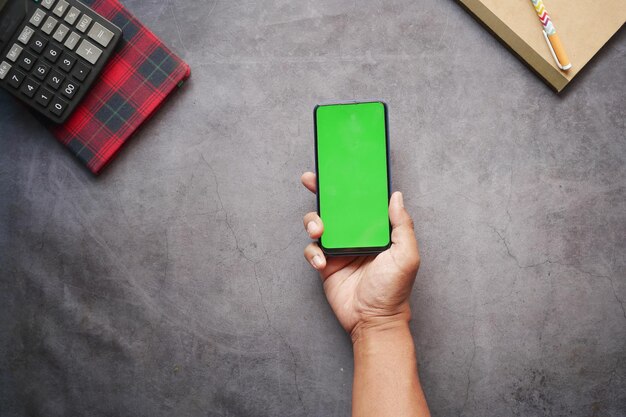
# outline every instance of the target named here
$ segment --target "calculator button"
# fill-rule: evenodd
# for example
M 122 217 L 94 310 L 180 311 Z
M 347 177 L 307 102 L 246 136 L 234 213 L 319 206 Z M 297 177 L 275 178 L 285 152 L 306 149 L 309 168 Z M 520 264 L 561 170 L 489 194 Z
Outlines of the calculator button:
M 14 62 L 16 62 L 20 55 L 23 50 L 23 48 L 16 44 L 14 44 L 10 50 L 6 57 L 10 60 Z
M 77 27 L 77 29 L 83 33 L 85 33 L 89 27 L 89 26 L 92 21 L 92 20 L 89 16 L 85 15 L 83 15 L 76 27 Z
M 80 81 L 84 81 L 90 71 L 90 68 L 86 65 L 81 62 L 78 62 L 75 67 L 72 73 L 72 76 Z
M 40 86 L 40 84 L 36 82 L 32 79 L 29 76 L 23 84 L 21 90 L 22 93 L 28 97 L 31 98 L 33 97 Z
M 72 81 L 66 81 L 63 85 L 61 89 L 63 95 L 67 97 L 68 99 L 72 99 L 80 87 L 78 84 Z
M 49 45 L 46 49 L 44 55 L 44 57 L 50 61 L 51 62 L 56 62 L 60 54 L 60 48 L 54 45 Z
M 100 23 L 96 22 L 88 34 L 89 37 L 97 42 L 104 47 L 107 47 L 114 35 L 114 33 L 104 27 Z
M 76 46 L 80 39 L 80 37 L 76 32 L 72 32 L 68 37 L 64 44 L 64 46 L 71 50 L 73 50 Z
M 50 111 L 57 116 L 61 116 L 69 104 L 57 96 L 52 100 L 52 104 L 49 108 Z
M 22 31 L 18 39 L 21 43 L 26 44 L 27 44 L 34 33 L 34 30 L 28 26 L 25 26 Z
M 58 22 L 54 17 L 50 16 L 49 16 L 44 24 L 41 29 L 45 34 L 49 35 L 52 33 Z
M 58 64 L 59 67 L 66 72 L 70 72 L 72 68 L 76 61 L 76 58 L 73 57 L 67 53 L 65 53 L 61 58 L 61 59 Z
M 1 65 L 0 63 L 0 80 L 2 80 L 5 78 L 12 67 L 10 64 L 5 61 L 2 61 Z
M 56 90 L 57 90 L 63 81 L 65 77 L 60 73 L 54 70 L 52 70 L 47 80 L 47 84 Z
M 59 42 L 63 42 L 69 31 L 69 28 L 63 24 L 61 24 L 58 28 L 52 38 Z
M 26 71 L 30 71 L 33 66 L 36 59 L 33 55 L 28 52 L 24 51 L 21 55 L 19 59 L 19 66 L 26 70 Z
M 32 38 L 29 44 L 30 48 L 40 55 L 47 43 L 47 40 L 38 34 L 35 34 Z
M 72 6 L 65 18 L 65 20 L 68 24 L 73 25 L 78 18 L 80 14 L 80 12 L 77 8 Z
M 59 0 L 59 1 L 53 11 L 53 13 L 59 17 L 62 17 L 67 9 L 69 5 L 69 3 L 64 0 Z
M 39 104 L 44 107 L 47 107 L 52 97 L 53 97 L 53 93 L 48 90 L 45 88 L 41 88 L 37 94 L 36 93 L 35 101 Z
M 37 9 L 29 21 L 29 23 L 36 27 L 39 27 L 46 15 L 44 11 L 41 9 Z
M 42 0 L 41 2 L 42 6 L 49 10 L 53 5 L 55 1 L 56 0 Z
M 103 51 L 88 41 L 84 39 L 79 46 L 76 51 L 77 54 L 92 64 L 96 63 L 102 52 Z
M 9 85 L 17 89 L 22 83 L 25 77 L 23 73 L 19 71 L 14 68 L 9 72 L 8 77 L 9 75 L 8 81 Z
M 50 67 L 45 64 L 41 62 L 39 62 L 35 67 L 34 71 L 33 72 L 34 76 L 43 81 L 50 70 Z

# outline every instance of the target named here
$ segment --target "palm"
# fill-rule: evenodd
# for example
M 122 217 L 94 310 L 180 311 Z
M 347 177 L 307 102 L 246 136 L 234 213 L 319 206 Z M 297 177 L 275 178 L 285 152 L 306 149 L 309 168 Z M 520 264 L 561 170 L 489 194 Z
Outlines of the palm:
M 419 255 L 411 218 L 404 207 L 401 193 L 396 192 L 390 197 L 389 218 L 392 227 L 391 240 L 392 244 L 389 249 L 375 256 L 326 257 L 317 243 L 311 243 L 305 248 L 304 257 L 319 271 L 324 283 L 324 289 L 329 303 L 343 327 L 350 333 L 358 323 L 376 317 L 387 317 L 409 312 L 408 299 L 419 265 Z M 323 232 L 323 222 L 315 211 L 304 215 L 303 223 L 312 239 L 319 239 Z M 307 171 L 301 178 L 303 185 L 312 192 L 316 193 L 316 175 Z M 308 225 L 314 226 L 311 230 Z
M 401 307 L 411 288 L 414 274 L 399 267 L 393 258 L 391 251 L 387 250 L 375 256 L 330 258 L 325 269 L 320 271 L 324 282 L 324 288 L 328 301 L 341 324 L 350 333 L 358 322 L 384 312 L 394 311 Z

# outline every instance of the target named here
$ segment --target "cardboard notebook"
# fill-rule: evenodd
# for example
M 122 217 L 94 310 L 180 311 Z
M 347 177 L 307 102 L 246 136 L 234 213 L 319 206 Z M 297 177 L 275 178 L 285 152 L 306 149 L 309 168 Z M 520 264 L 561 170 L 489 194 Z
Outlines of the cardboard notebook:
M 557 66 L 543 36 L 542 25 L 530 0 L 459 0 L 475 17 L 483 23 L 554 89 L 559 93 L 573 79 L 602 47 L 622 26 L 626 21 L 626 0 L 606 0 L 600 3 L 582 0 L 544 0 L 544 4 L 557 31 L 572 64 L 570 71 L 561 71 Z
M 48 127 L 55 137 L 80 159 L 94 174 L 98 174 L 111 160 L 130 137 L 190 75 L 190 67 L 167 48 L 159 39 L 116 0 L 80 0 L 87 5 L 122 29 L 123 37 L 121 44 L 89 91 L 69 119 L 62 125 L 49 124 Z

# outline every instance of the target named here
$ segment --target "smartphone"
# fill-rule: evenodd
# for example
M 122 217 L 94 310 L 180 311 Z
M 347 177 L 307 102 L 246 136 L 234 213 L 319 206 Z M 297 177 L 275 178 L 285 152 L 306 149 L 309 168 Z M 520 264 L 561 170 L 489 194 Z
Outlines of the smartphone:
M 324 232 L 318 243 L 327 255 L 361 255 L 378 253 L 387 249 L 391 243 L 391 227 L 388 215 L 388 207 L 390 194 L 389 144 L 387 106 L 382 101 L 328 104 L 316 106 L 314 111 L 316 168 L 317 174 L 317 199 L 318 213 L 324 224 Z

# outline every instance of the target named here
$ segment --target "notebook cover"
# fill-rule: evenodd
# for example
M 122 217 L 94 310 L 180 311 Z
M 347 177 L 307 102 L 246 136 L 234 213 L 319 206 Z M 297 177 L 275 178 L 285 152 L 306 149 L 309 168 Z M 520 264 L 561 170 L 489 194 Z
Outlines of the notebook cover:
M 190 67 L 173 53 L 155 35 L 116 0 L 80 0 L 122 29 L 123 37 L 117 49 L 86 96 L 69 119 L 63 125 L 49 125 L 49 128 L 56 138 L 80 159 L 94 174 L 98 174 L 111 160 L 130 137 L 158 108 L 177 87 L 190 76 Z
M 467 9 L 555 90 L 559 92 L 568 85 L 582 69 L 624 24 L 626 20 L 626 9 L 624 0 L 606 0 L 600 3 L 577 0 L 545 0 L 544 4 L 573 66 L 569 71 L 562 71 L 558 69 L 543 36 L 541 23 L 530 0 L 459 0 Z

